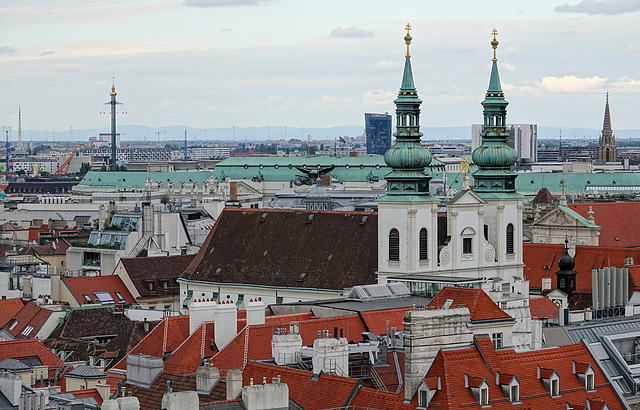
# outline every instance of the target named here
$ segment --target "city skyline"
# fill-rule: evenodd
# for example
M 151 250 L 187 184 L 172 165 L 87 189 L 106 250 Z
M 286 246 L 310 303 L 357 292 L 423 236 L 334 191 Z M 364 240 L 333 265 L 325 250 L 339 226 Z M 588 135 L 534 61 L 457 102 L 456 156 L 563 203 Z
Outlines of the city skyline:
M 640 35 L 636 22 L 640 5 L 627 0 L 599 0 L 495 2 L 490 6 L 462 0 L 455 9 L 437 1 L 397 4 L 384 1 L 318 1 L 219 0 L 82 2 L 74 0 L 47 1 L 31 0 L 14 5 L 0 4 L 0 90 L 0 125 L 17 128 L 18 106 L 22 106 L 22 126 L 25 130 L 105 128 L 109 117 L 98 115 L 108 98 L 113 76 L 119 101 L 124 103 L 129 114 L 119 117 L 118 124 L 137 124 L 160 128 L 177 123 L 196 128 L 248 126 L 328 127 L 363 124 L 363 112 L 392 112 L 404 55 L 404 26 L 409 21 L 413 28 L 412 58 L 422 105 L 423 127 L 467 126 L 482 121 L 481 100 L 486 89 L 492 51 L 489 44 L 493 27 L 498 29 L 498 56 L 503 86 L 509 105 L 508 122 L 601 129 L 606 94 L 609 90 L 613 129 L 639 128 L 634 110 L 640 100 L 640 79 L 632 69 L 640 63 L 640 47 L 630 41 Z

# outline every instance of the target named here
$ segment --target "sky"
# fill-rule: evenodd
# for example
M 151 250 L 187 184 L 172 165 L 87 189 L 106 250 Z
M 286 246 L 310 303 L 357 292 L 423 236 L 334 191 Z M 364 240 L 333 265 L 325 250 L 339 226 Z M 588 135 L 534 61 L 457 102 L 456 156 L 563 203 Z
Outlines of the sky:
M 324 127 L 364 124 L 364 112 L 394 112 L 393 101 L 400 85 L 405 51 L 405 24 L 413 26 L 411 52 L 415 84 L 422 100 L 422 126 L 446 127 L 465 126 L 482 121 L 481 101 L 487 88 L 492 55 L 491 30 L 498 29 L 498 60 L 503 89 L 509 102 L 507 122 L 601 129 L 606 95 L 609 91 L 613 129 L 640 128 L 638 109 L 640 105 L 640 0 L 321 0 L 0 0 L 0 126 L 18 128 L 18 106 L 22 109 L 22 130 L 61 130 L 109 127 L 109 115 L 100 115 L 114 80 L 119 99 L 128 113 L 119 117 L 119 123 L 159 127 L 178 125 L 200 128 L 261 126 Z

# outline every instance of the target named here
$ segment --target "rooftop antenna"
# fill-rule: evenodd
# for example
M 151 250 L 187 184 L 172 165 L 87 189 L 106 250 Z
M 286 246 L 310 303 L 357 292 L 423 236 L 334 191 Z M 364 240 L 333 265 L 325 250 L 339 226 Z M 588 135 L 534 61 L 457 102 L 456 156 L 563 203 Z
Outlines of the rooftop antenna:
M 5 170 L 7 173 L 10 172 L 9 153 L 9 129 L 7 129 L 5 130 L 6 140 L 5 146 L 6 158 L 6 165 Z
M 123 103 L 116 101 L 115 78 L 113 78 L 113 82 L 112 87 L 110 94 L 111 100 L 103 104 L 103 108 L 100 114 L 106 114 L 106 107 L 109 106 L 110 108 L 111 122 L 111 162 L 110 166 L 111 170 L 115 170 L 117 165 L 116 148 L 116 122 L 117 106 L 122 106 L 121 114 L 127 114 L 125 109 Z
M 22 135 L 21 120 L 21 108 L 19 105 L 19 113 L 18 132 L 18 143 L 17 148 L 19 149 L 23 149 Z
M 187 162 L 187 131 L 185 128 L 184 137 L 184 162 Z

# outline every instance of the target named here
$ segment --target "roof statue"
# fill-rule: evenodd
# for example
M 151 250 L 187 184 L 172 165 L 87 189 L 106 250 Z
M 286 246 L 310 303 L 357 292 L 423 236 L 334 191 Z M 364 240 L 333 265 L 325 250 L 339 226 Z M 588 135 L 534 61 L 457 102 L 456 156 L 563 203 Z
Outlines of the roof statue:
M 296 166 L 294 167 L 306 175 L 297 175 L 293 181 L 296 186 L 307 185 L 314 185 L 317 179 L 319 179 L 321 175 L 327 174 L 333 170 L 336 166 L 329 166 L 315 169 L 309 168 L 305 166 Z

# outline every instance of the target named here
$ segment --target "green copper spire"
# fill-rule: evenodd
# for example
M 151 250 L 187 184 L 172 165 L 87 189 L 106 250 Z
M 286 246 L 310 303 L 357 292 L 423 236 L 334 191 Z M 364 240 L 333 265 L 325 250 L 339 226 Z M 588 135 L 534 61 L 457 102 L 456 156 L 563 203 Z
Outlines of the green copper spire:
M 387 165 L 393 169 L 386 177 L 387 183 L 387 195 L 380 199 L 385 201 L 415 201 L 436 200 L 429 195 L 429 182 L 431 178 L 425 171 L 425 167 L 430 164 L 432 157 L 429 151 L 421 145 L 420 139 L 423 135 L 420 131 L 420 109 L 421 101 L 415 88 L 411 65 L 409 48 L 412 40 L 410 33 L 411 27 L 408 23 L 406 27 L 407 33 L 404 38 L 407 48 L 402 82 L 398 96 L 394 102 L 396 106 L 396 118 L 397 132 L 393 134 L 396 138 L 396 144 L 385 153 L 384 158 Z
M 489 85 L 484 101 L 482 101 L 484 118 L 482 137 L 483 141 L 482 145 L 473 151 L 472 158 L 479 169 L 473 174 L 476 186 L 475 191 L 479 194 L 490 194 L 515 193 L 515 179 L 517 175 L 511 168 L 517 162 L 517 154 L 515 150 L 507 145 L 507 139 L 509 135 L 506 129 L 506 108 L 509 102 L 505 100 L 501 87 L 497 63 L 496 51 L 499 43 L 496 38 L 497 32 L 494 28 L 491 43 L 494 53 Z

